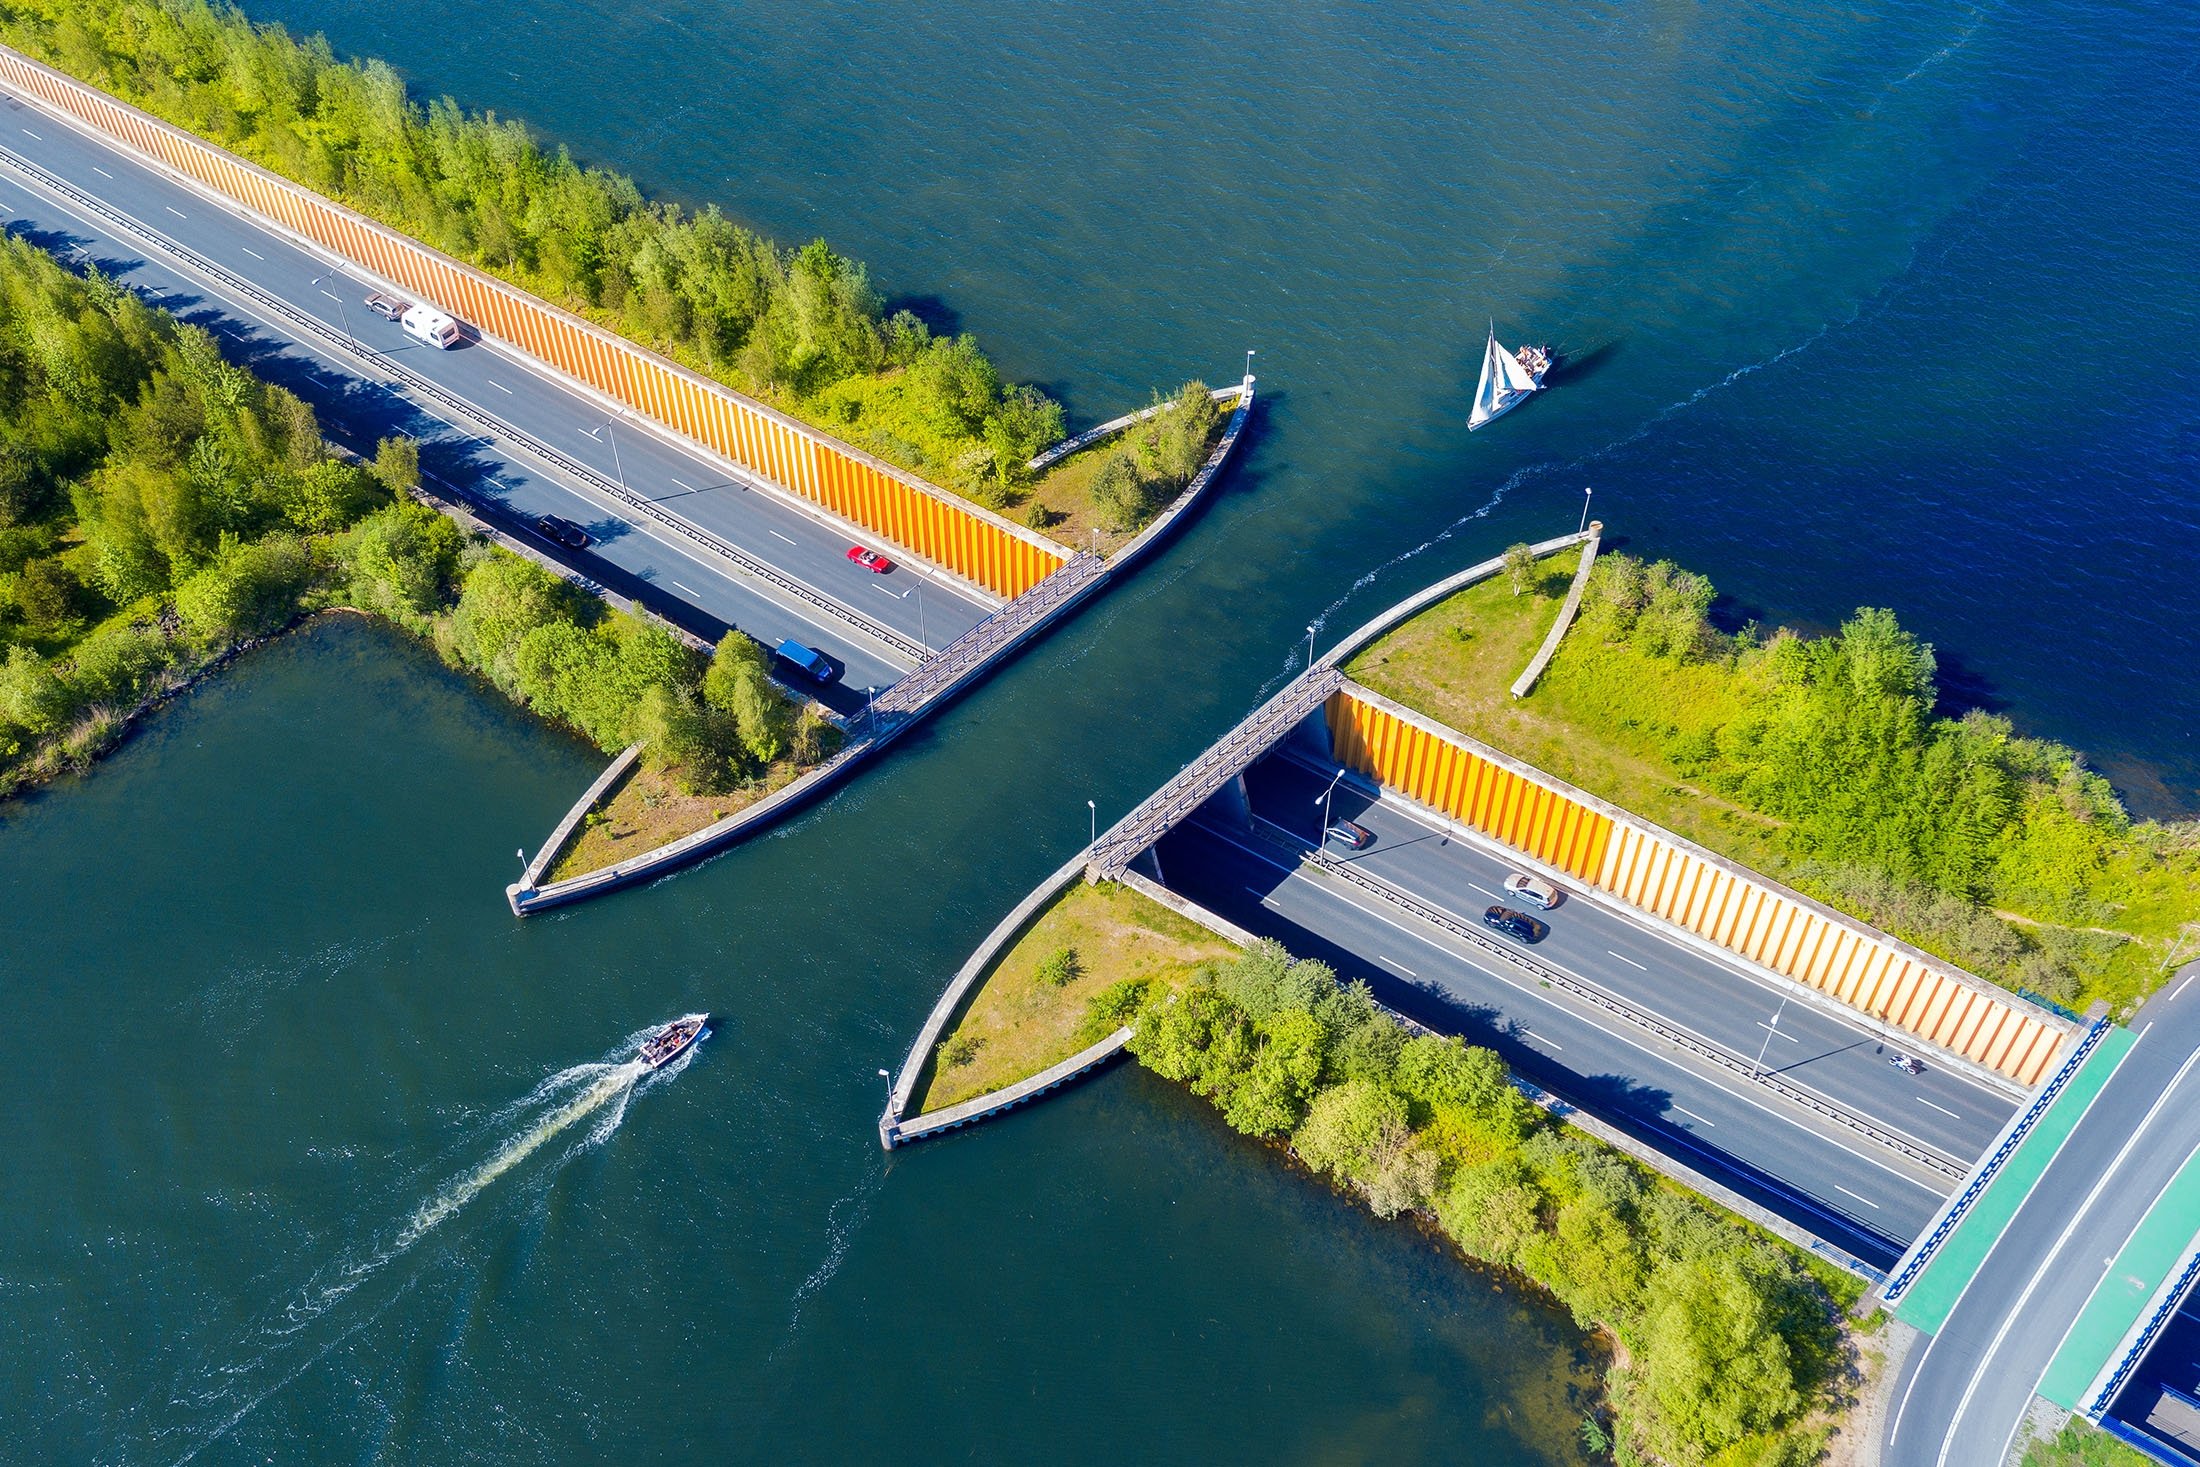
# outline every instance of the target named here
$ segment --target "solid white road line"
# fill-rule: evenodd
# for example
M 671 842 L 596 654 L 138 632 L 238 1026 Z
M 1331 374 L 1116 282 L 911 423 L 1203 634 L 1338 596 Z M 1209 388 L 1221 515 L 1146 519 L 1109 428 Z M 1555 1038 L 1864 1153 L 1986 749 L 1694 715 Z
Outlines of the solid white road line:
M 513 396 L 512 389 L 493 379 L 484 378 L 490 385 Z
M 684 489 L 694 492 L 694 487 L 675 477 L 668 477 L 672 483 Z
M 1701 1124 L 1707 1127 L 1716 1128 L 1716 1124 L 1687 1108 L 1676 1104 L 1671 1104 L 1669 1108 L 1687 1116 Z
M 1839 1184 L 1835 1184 L 1835 1189 L 1868 1206 L 1878 1210 L 1879 1204 Z
M 691 596 L 695 596 L 701 594 L 675 579 L 669 582 L 679 589 Z
M 768 532 L 785 543 L 792 545 L 797 543 L 794 539 L 786 536 L 775 530 L 772 530 Z
M 1525 1029 L 1521 1031 L 1529 1038 L 1554 1050 L 1563 1050 L 1563 1046 L 1530 1029 Z
M 244 253 L 257 260 L 265 261 L 264 257 L 259 254 L 248 247 L 240 247 Z
M 2144 1037 L 2155 1021 L 2151 1019 L 2134 1035 L 2134 1042 Z
M 2165 1001 L 2174 1001 L 2193 981 L 2195 976 L 2200 976 L 2200 974 L 2188 974 L 2171 992 Z
M 1611 950 L 1607 950 L 1607 954 L 1642 971 L 1647 971 L 1646 965 Z
M 170 206 L 162 205 L 166 211 L 179 218 L 187 218 L 188 216 Z
M 1944 1467 L 1960 1426 L 1979 1385 L 1983 1382 L 2009 1333 L 2023 1316 L 2030 1299 L 2044 1280 L 2053 1272 L 2055 1263 L 2092 1208 L 2131 1153 L 2145 1137 L 2164 1105 L 2170 1100 L 2196 1063 L 2200 1063 L 2200 1050 L 2187 1059 L 2092 1188 L 2010 1310 L 1966 1386 L 1948 1425 L 1935 1466 Z
M 1402 973 L 1407 976 L 1416 978 L 1420 975 L 1396 960 L 1386 956 L 1378 955 L 1380 961 Z
M 99 173 L 104 177 L 113 180 L 115 176 L 100 168 L 96 165 L 93 165 L 93 171 Z
M 37 140 L 43 140 L 40 135 L 27 128 L 19 128 L 24 134 Z
M 1918 1096 L 1919 1103 L 1954 1118 L 1963 1119 L 1959 1113 Z

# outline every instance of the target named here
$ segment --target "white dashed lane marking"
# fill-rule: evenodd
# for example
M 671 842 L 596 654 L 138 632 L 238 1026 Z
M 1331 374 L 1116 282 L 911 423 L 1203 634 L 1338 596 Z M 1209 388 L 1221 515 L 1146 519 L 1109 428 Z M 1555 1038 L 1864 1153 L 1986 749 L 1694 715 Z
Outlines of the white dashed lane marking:
M 1688 1117 L 1707 1127 L 1716 1128 L 1714 1123 L 1694 1112 L 1676 1104 L 1669 1108 Z
M 1622 962 L 1646 972 L 1647 968 L 1644 964 L 1613 951 L 1607 950 L 1608 954 Z
M 1959 1113 L 1925 1099 L 1919 1097 L 1919 1103 L 1956 1119 L 1963 1119 Z
M 1879 1204 L 1836 1183 L 1835 1189 L 1868 1206 L 1878 1210 Z
M 179 218 L 187 218 L 188 216 L 170 206 L 164 205 L 165 211 Z
M 788 544 L 793 545 L 797 543 L 794 539 L 786 536 L 775 530 L 769 531 L 774 537 L 779 539 Z

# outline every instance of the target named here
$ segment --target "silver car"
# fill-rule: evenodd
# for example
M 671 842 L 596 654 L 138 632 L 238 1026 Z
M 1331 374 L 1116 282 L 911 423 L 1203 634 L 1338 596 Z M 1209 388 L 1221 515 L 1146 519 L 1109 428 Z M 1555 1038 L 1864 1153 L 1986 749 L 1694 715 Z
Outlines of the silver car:
M 1548 910 L 1558 907 L 1565 895 L 1553 884 L 1539 877 L 1522 873 L 1514 873 L 1506 877 L 1502 884 L 1507 893 Z

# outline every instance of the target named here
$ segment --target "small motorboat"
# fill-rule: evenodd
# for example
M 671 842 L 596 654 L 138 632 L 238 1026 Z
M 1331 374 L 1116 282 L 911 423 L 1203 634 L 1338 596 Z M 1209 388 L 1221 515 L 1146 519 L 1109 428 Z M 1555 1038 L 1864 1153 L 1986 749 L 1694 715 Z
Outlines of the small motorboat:
M 708 1035 L 707 1014 L 693 1014 L 673 1021 L 660 1028 L 643 1041 L 637 1057 L 651 1070 L 662 1068 Z

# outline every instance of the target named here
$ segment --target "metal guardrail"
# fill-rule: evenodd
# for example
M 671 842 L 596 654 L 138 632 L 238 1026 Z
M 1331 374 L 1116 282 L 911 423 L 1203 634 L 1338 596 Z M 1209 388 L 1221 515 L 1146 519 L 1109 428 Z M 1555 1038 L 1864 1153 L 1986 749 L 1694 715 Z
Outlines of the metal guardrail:
M 980 622 L 947 647 L 925 658 L 917 670 L 876 697 L 873 710 L 874 716 L 914 715 L 932 699 L 986 662 L 993 655 L 1032 630 L 1068 600 L 1084 591 L 1106 575 L 1106 561 L 1081 551 L 1041 581 Z
M 492 416 L 472 402 L 384 356 L 377 356 L 377 367 L 412 392 L 430 398 L 493 437 L 515 445 L 598 492 L 727 561 L 742 572 L 922 664 L 929 655 L 924 645 L 845 605 L 681 517 L 673 515 L 561 451 Z M 0 161 L 81 209 L 174 258 L 322 342 L 359 356 L 367 351 L 360 339 L 341 331 L 5 147 L 0 147 Z
M 1990 1154 L 1974 1168 L 1965 1187 L 1946 1207 L 1924 1240 L 1912 1249 L 1906 1261 L 1881 1293 L 1889 1307 L 1898 1302 L 2013 1153 L 2064 1089 L 2112 1026 L 2105 1018 L 2096 1022 Z
M 2169 1317 L 2176 1312 L 2196 1277 L 2200 1277 L 2200 1250 L 2196 1250 L 2186 1261 L 2181 1271 L 2138 1332 L 2104 1385 L 2095 1395 L 2091 1403 L 2082 1408 L 2089 1418 L 2097 1421 L 2121 1391 L 2131 1372 L 2149 1351 Z
M 1224 782 L 1273 747 L 1344 682 L 1343 674 L 1333 666 L 1319 663 L 1286 686 L 1103 835 L 1091 850 L 1087 870 L 1100 879 L 1117 879 L 1129 863 L 1221 787 Z
M 1578 1000 L 1624 1021 L 1699 1059 L 1758 1084 L 1786 1100 L 1933 1171 L 1957 1180 L 1966 1175 L 1962 1167 L 1880 1126 L 1865 1117 L 1761 1071 L 1747 1061 L 1632 1006 L 1558 968 L 1466 924 L 1446 912 L 1321 851 L 1310 851 L 1265 835 L 1256 838 L 1289 852 L 1297 859 L 1430 925 L 1484 954 L 1498 958 Z

